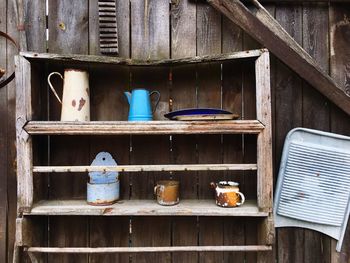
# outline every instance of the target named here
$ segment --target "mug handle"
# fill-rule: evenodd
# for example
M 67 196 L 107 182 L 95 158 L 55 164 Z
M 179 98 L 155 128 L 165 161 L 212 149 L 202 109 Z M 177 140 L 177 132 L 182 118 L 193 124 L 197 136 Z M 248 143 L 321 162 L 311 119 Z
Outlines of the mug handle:
M 160 186 L 158 185 L 157 184 L 154 188 L 154 194 L 157 195 L 158 194 L 158 190 Z
M 243 193 L 239 192 L 236 192 L 240 195 L 241 199 L 241 202 L 236 204 L 238 205 L 236 206 L 240 206 L 244 204 L 245 200 L 245 195 L 244 197 Z
M 60 103 L 62 104 L 62 102 L 57 93 L 52 85 L 52 84 L 50 80 L 51 76 L 57 74 L 55 75 L 59 75 L 63 81 L 63 76 L 58 72 L 53 72 L 51 73 L 50 73 L 47 79 L 48 83 L 50 87 L 50 88 Z
M 158 94 L 158 98 L 157 98 L 155 106 L 152 112 L 152 115 L 154 113 L 158 105 L 160 100 L 160 96 L 161 96 L 159 91 L 152 91 L 150 94 L 151 97 L 153 94 Z

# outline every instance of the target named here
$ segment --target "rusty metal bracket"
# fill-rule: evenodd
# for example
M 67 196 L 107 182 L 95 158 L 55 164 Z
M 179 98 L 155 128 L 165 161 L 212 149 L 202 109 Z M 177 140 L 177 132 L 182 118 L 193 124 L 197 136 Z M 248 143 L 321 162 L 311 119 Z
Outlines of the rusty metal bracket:
M 341 87 L 325 72 L 321 68 L 318 64 L 282 27 L 257 0 L 251 0 L 256 8 L 250 11 L 240 0 L 207 0 L 207 2 L 250 35 L 266 47 L 278 58 L 298 74 L 306 81 L 330 100 L 350 116 L 350 99 L 342 87 Z

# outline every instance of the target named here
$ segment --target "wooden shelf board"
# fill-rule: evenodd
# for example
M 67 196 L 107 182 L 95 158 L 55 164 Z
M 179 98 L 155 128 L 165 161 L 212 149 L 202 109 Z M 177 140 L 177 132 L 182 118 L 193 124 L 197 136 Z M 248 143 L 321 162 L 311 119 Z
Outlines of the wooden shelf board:
M 75 254 L 98 253 L 130 253 L 153 252 L 185 252 L 189 251 L 204 252 L 227 251 L 240 251 L 244 252 L 263 251 L 271 251 L 273 246 L 259 245 L 236 245 L 234 246 L 176 246 L 168 247 L 170 246 L 158 247 L 33 247 L 25 248 L 26 251 L 30 253 L 71 253 Z
M 106 172 L 110 171 L 125 172 L 140 172 L 163 171 L 234 171 L 253 170 L 257 170 L 257 164 L 177 164 L 167 164 L 165 165 L 129 165 L 107 166 L 33 166 L 33 172 L 41 173 L 60 172 L 89 172 L 93 171 Z
M 123 135 L 166 134 L 235 134 L 240 133 L 257 134 L 264 129 L 264 125 L 257 120 L 228 120 L 226 121 L 157 121 L 139 122 L 119 121 L 99 122 L 101 121 L 83 122 L 71 122 L 49 121 L 31 121 L 26 124 L 24 128 L 28 134 L 33 135 L 118 135 Z
M 216 205 L 214 200 L 181 200 L 179 204 L 174 206 L 161 206 L 154 200 L 122 200 L 112 205 L 104 206 L 89 206 L 85 200 L 46 200 L 35 203 L 30 213 L 24 213 L 27 215 L 74 215 L 111 216 L 227 216 L 250 217 L 264 217 L 268 216 L 268 213 L 259 211 L 255 200 L 248 200 L 241 207 L 229 208 L 223 208 Z
M 174 66 L 179 65 L 190 64 L 214 62 L 219 62 L 229 60 L 247 58 L 254 58 L 258 57 L 262 54 L 268 51 L 265 49 L 256 49 L 258 50 L 240 51 L 227 54 L 213 55 L 200 56 L 177 59 L 149 60 L 141 60 L 116 57 L 89 55 L 71 54 L 73 55 L 59 54 L 46 53 L 28 52 L 21 52 L 20 55 L 30 60 L 44 60 L 62 62 L 98 63 L 119 65 L 126 66 Z

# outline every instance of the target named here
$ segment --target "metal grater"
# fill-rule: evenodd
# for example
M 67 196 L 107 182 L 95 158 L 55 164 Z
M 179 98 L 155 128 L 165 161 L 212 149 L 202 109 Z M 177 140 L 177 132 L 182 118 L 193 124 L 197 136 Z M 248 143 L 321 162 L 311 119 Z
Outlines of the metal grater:
M 274 211 L 275 219 L 275 227 L 299 227 L 311 229 L 324 233 L 338 240 L 337 251 L 340 251 L 350 211 L 350 137 L 308 129 L 297 128 L 289 132 L 285 142 L 283 152 L 276 190 Z
M 99 18 L 100 48 L 100 52 L 103 54 L 115 55 L 118 54 L 118 33 L 117 29 L 116 8 L 116 4 L 115 0 L 104 0 L 102 1 L 98 1 Z

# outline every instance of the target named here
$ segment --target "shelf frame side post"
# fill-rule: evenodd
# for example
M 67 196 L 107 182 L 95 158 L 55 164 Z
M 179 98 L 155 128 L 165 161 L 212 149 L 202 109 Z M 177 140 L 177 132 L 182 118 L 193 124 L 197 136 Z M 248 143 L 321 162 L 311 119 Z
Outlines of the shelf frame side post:
M 259 223 L 258 230 L 258 240 L 259 244 L 273 244 L 274 238 L 274 227 L 272 215 L 273 195 L 273 175 L 272 152 L 272 129 L 271 106 L 270 74 L 270 60 L 268 52 L 264 52 L 255 62 L 256 80 L 256 103 L 257 119 L 266 127 L 258 134 L 257 143 L 257 164 L 258 168 L 257 173 L 257 199 L 259 210 L 269 213 L 269 216 Z M 272 253 L 258 253 L 258 262 L 271 262 Z
M 30 62 L 21 56 L 15 56 L 16 74 L 16 126 L 17 160 L 17 194 L 18 198 L 17 205 L 17 210 L 18 214 L 25 212 L 29 212 L 33 204 L 33 181 L 32 162 L 33 158 L 32 145 L 32 139 L 24 129 L 25 124 L 32 119 L 31 92 L 31 68 Z

